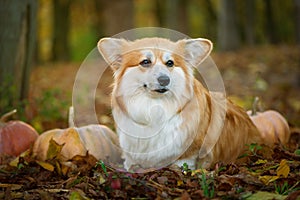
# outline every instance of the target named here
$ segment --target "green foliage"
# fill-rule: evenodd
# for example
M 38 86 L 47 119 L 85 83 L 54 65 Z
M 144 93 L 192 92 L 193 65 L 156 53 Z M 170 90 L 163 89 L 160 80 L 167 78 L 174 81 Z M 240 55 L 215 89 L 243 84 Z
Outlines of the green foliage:
M 213 176 L 211 176 L 207 175 L 207 172 L 203 169 L 199 169 L 192 171 L 194 170 L 189 169 L 189 167 L 187 163 L 183 163 L 182 167 L 181 167 L 183 174 L 188 175 L 188 173 L 191 173 L 193 177 L 193 174 L 201 173 L 201 177 L 199 177 L 199 183 L 201 186 L 201 188 L 203 191 L 204 196 L 208 198 L 213 198 L 215 195 L 214 181 L 215 181 Z
M 281 185 L 277 185 L 276 182 L 274 185 L 276 193 L 280 194 L 284 194 L 283 195 L 287 193 L 289 186 L 287 182 L 283 182 L 285 183 Z
M 31 122 L 33 126 L 38 132 L 42 132 L 46 129 L 57 127 L 59 125 L 63 125 L 67 124 L 67 114 L 69 107 L 72 103 L 66 99 L 68 99 L 68 93 L 67 95 L 63 93 L 61 89 L 49 89 L 44 91 L 43 91 L 41 95 L 33 100 L 33 104 L 31 109 L 36 109 L 36 111 L 35 115 L 32 119 Z
M 100 39 L 95 32 L 91 30 L 87 30 L 83 31 L 80 29 L 73 33 L 73 34 L 71 38 L 71 60 L 76 61 L 83 61 L 90 51 L 92 51 L 95 46 L 96 48 L 97 40 Z
M 78 176 L 74 181 L 70 183 L 69 187 L 72 187 L 78 184 L 79 184 L 84 181 L 84 177 L 80 177 Z
M 74 191 L 70 194 L 69 199 L 70 200 L 88 200 L 91 199 L 87 197 L 82 193 L 78 191 Z
M 287 195 L 292 192 L 296 191 L 300 189 L 299 186 L 297 189 L 296 187 L 299 183 L 299 181 L 295 184 L 292 186 L 289 185 L 287 181 L 286 181 L 282 184 L 276 184 L 276 182 L 274 183 L 275 191 L 277 194 L 286 195 Z
M 257 144 L 250 144 L 249 147 L 250 152 L 255 156 L 257 156 L 257 152 L 262 149 L 262 146 L 261 146 Z
M 11 100 L 14 99 L 14 95 L 16 91 L 16 87 L 12 84 L 12 78 L 8 77 L 7 76 L 5 81 L 1 84 L 0 91 L 0 97 L 1 95 L 0 102 L 0 107 L 2 111 L 5 108 L 9 109 L 10 108 L 6 108 L 11 106 Z
M 66 112 L 67 111 L 69 106 L 69 102 L 65 100 L 63 100 L 62 95 L 63 97 L 62 91 L 59 89 L 50 89 L 52 90 L 47 90 L 43 92 L 40 98 L 36 99 L 36 104 L 38 105 L 39 109 L 39 116 L 42 116 L 44 121 L 45 120 L 50 121 L 55 120 L 59 120 L 64 119 L 62 112 Z
M 100 160 L 96 163 L 95 167 L 98 168 L 96 167 L 101 166 L 102 169 L 105 175 L 108 176 L 107 169 L 105 163 L 101 160 Z
M 261 148 L 263 147 L 255 143 L 252 144 L 248 145 L 249 144 L 245 145 L 248 146 L 248 151 L 245 153 L 239 156 L 238 159 L 241 159 L 248 156 L 258 156 L 259 158 L 259 155 L 257 154 L 259 150 L 263 149 Z
M 201 176 L 201 179 L 199 180 L 201 187 L 203 191 L 204 196 L 208 198 L 213 198 L 215 194 L 214 184 L 214 180 L 213 177 L 209 177 L 209 179 L 207 179 L 207 177 L 206 173 L 203 172 Z
M 25 107 L 28 103 L 27 100 L 20 100 L 20 97 L 18 96 L 17 89 L 16 85 L 13 84 L 13 78 L 9 76 L 7 76 L 3 82 L 0 87 L 0 111 L 1 111 L 0 115 L 1 115 L 10 111 L 14 109 L 17 109 L 18 111 L 18 118 L 24 120 L 25 111 Z
M 187 163 L 183 163 L 182 169 L 185 173 L 186 172 L 190 171 L 189 167 Z

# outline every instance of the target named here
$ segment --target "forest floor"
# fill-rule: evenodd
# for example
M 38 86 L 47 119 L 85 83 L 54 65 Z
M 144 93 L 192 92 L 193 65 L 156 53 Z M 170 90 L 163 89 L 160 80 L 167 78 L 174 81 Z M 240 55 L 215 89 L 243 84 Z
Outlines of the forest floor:
M 274 150 L 264 146 L 250 145 L 248 151 L 240 161 L 226 165 L 219 163 L 210 169 L 191 170 L 186 166 L 177 167 L 172 166 L 146 173 L 128 173 L 120 172 L 109 167 L 89 156 L 76 160 L 77 168 L 64 174 L 60 170 L 59 163 L 52 160 L 50 164 L 56 167 L 53 171 L 26 155 L 21 158 L 14 166 L 0 165 L 0 199 L 212 199 L 300 199 L 300 154 L 299 150 L 300 138 L 300 48 L 281 45 L 279 46 L 266 46 L 243 49 L 237 52 L 223 53 L 213 53 L 212 57 L 219 69 L 223 78 L 227 96 L 246 110 L 250 109 L 255 96 L 261 97 L 261 110 L 275 109 L 284 115 L 289 123 L 292 135 L 289 143 L 285 146 L 277 146 Z M 73 84 L 80 64 L 66 63 L 42 65 L 34 69 L 31 79 L 30 99 L 26 111 L 27 120 L 37 129 L 41 132 L 45 130 L 56 128 L 66 128 L 68 107 L 72 104 L 72 96 Z M 111 116 L 110 97 L 112 78 L 112 74 L 109 69 L 104 72 L 96 91 L 96 110 L 99 122 L 113 128 L 113 121 Z M 84 124 L 86 119 L 79 119 L 79 123 Z

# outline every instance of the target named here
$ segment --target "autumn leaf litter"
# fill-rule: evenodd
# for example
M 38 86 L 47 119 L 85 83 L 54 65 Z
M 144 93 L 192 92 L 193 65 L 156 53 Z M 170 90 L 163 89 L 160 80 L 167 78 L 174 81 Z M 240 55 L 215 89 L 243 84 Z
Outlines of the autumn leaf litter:
M 204 169 L 190 170 L 187 165 L 181 167 L 171 166 L 146 173 L 131 173 L 118 171 L 106 165 L 101 161 L 97 161 L 94 157 L 88 154 L 85 156 L 76 156 L 70 161 L 71 165 L 60 161 L 52 155 L 52 158 L 44 162 L 38 161 L 32 158 L 29 151 L 7 164 L 0 167 L 0 198 L 13 199 L 17 198 L 34 199 L 39 199 L 43 196 L 56 199 L 174 199 L 178 198 L 187 199 L 210 199 L 208 198 L 250 199 L 254 197 L 261 198 L 282 199 L 300 192 L 300 156 L 278 145 L 274 150 L 265 147 L 257 148 L 261 149 L 255 152 L 250 150 L 235 163 L 225 165 L 219 162 L 211 169 Z

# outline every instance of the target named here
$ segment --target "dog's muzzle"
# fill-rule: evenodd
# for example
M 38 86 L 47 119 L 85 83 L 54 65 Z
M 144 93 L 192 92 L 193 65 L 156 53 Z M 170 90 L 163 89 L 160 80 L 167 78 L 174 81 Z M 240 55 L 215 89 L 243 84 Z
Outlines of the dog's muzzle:
M 161 87 L 157 89 L 153 90 L 156 92 L 160 93 L 164 93 L 168 91 L 169 90 L 165 87 L 168 86 L 170 82 L 170 78 L 169 77 L 165 75 L 162 75 L 158 77 L 157 80 L 159 84 Z
M 162 75 L 157 78 L 158 83 L 154 84 L 147 85 L 149 84 L 144 83 L 143 87 L 146 88 L 150 89 L 150 91 L 160 93 L 164 93 L 170 90 L 168 89 L 167 85 L 168 86 L 170 82 L 170 78 L 169 77 L 165 75 Z

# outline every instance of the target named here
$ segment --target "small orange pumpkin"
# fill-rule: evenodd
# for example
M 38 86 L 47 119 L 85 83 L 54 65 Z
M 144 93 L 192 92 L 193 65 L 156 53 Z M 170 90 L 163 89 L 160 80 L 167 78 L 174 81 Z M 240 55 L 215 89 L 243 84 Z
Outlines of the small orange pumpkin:
M 256 109 L 259 98 L 255 98 L 253 105 L 252 111 L 247 111 L 248 114 L 253 123 L 254 123 L 260 132 L 261 133 L 262 143 L 267 145 L 272 146 L 275 144 L 282 144 L 284 145 L 288 143 L 290 136 L 290 131 L 289 126 L 285 118 L 278 112 L 273 110 L 269 110 L 262 112 L 256 112 Z
M 87 125 L 89 126 L 78 127 L 72 127 L 65 129 L 55 129 L 47 131 L 41 134 L 36 141 L 33 148 L 33 156 L 40 160 L 44 161 L 48 159 L 47 154 L 49 148 L 50 140 L 52 139 L 59 145 L 63 145 L 59 157 L 60 161 L 67 161 L 71 159 L 76 156 L 84 156 L 88 153 L 93 156 L 98 160 L 105 160 L 116 163 L 120 162 L 121 156 L 120 149 L 118 145 L 118 139 L 117 135 L 105 126 L 101 125 Z
M 0 155 L 18 156 L 19 155 L 31 147 L 38 136 L 38 134 L 34 128 L 28 124 L 24 122 L 16 120 L 6 122 L 8 117 L 17 112 L 18 111 L 14 110 L 4 115 L 3 115 L 0 120 Z
M 69 119 L 69 124 L 70 128 L 64 129 L 55 129 L 47 131 L 41 134 L 36 141 L 33 148 L 33 156 L 40 160 L 44 161 L 48 159 L 47 157 L 50 141 L 52 139 L 59 145 L 63 145 L 58 159 L 62 162 L 66 162 L 76 156 L 84 156 L 88 153 L 96 158 L 97 160 L 101 160 L 113 163 L 121 163 L 121 151 L 119 147 L 119 143 L 117 135 L 111 130 L 107 127 L 103 125 L 89 125 L 81 127 L 74 127 L 73 120 Z M 70 115 L 69 118 L 73 116 L 71 109 Z

